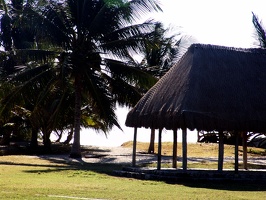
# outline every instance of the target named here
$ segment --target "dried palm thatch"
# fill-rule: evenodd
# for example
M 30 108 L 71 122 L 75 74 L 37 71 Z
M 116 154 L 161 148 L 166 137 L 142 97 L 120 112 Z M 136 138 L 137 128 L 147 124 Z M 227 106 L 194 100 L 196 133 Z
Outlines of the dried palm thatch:
M 157 82 L 143 97 L 132 110 L 127 114 L 126 125 L 130 127 L 142 127 L 160 129 L 164 128 L 174 130 L 180 128 L 185 128 L 203 130 L 254 131 L 266 131 L 266 50 L 260 49 L 248 49 L 234 48 L 211 45 L 197 44 L 193 44 L 188 50 L 178 63 L 173 66 L 168 73 Z

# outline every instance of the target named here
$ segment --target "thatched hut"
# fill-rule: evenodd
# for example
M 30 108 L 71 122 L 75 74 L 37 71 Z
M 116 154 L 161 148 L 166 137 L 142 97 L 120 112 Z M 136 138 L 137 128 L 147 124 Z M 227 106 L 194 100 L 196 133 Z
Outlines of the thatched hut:
M 143 97 L 127 115 L 126 126 L 135 127 L 134 144 L 136 141 L 137 127 L 144 127 L 154 129 L 159 129 L 159 152 L 157 169 L 160 169 L 160 164 L 161 132 L 163 128 L 174 131 L 175 136 L 177 129 L 183 129 L 183 168 L 185 171 L 187 167 L 186 142 L 186 129 L 192 130 L 219 131 L 220 135 L 219 147 L 218 170 L 222 170 L 223 156 L 223 143 L 222 139 L 223 131 L 234 131 L 238 136 L 240 132 L 245 135 L 246 132 L 266 132 L 266 50 L 262 49 L 248 49 L 225 47 L 213 45 L 197 44 L 193 44 L 188 49 L 180 61 L 173 66 Z M 236 154 L 235 163 L 236 161 L 235 170 L 238 171 L 238 157 Z M 135 151 L 135 145 L 133 148 L 133 165 L 135 165 Z M 177 156 L 174 153 L 173 160 Z M 236 153 L 238 146 L 236 143 Z

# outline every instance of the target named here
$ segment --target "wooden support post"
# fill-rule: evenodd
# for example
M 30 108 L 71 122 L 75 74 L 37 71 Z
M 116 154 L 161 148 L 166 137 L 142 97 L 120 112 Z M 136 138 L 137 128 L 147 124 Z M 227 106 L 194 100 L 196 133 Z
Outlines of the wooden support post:
M 223 131 L 219 131 L 219 145 L 218 160 L 218 171 L 221 172 L 223 171 L 223 167 L 224 153 L 224 136 Z
M 137 139 L 137 127 L 135 127 L 134 130 L 133 146 L 132 161 L 132 166 L 135 167 L 136 165 L 136 153 Z
M 187 171 L 187 131 L 186 129 L 182 129 L 182 163 L 183 171 Z
M 238 174 L 239 164 L 238 152 L 239 146 L 239 141 L 238 143 L 239 139 L 239 132 L 235 132 L 235 164 L 234 168 L 235 170 L 235 174 Z
M 161 168 L 161 156 L 162 142 L 162 129 L 159 129 L 158 144 L 158 153 L 157 166 L 157 170 L 160 170 Z
M 177 130 L 173 130 L 173 153 L 172 166 L 173 168 L 177 168 Z
M 247 162 L 247 132 L 242 132 L 242 140 L 243 154 L 243 167 L 246 171 L 248 169 Z

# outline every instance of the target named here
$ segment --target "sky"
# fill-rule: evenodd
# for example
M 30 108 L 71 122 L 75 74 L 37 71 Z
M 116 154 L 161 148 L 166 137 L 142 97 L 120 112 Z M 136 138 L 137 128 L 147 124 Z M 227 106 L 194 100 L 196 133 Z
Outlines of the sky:
M 260 20 L 265 21 L 266 26 L 266 0 L 161 0 L 163 13 L 155 13 L 148 16 L 147 18 L 151 18 L 151 17 L 164 23 L 166 27 L 170 26 L 173 27 L 192 43 L 200 43 L 245 48 L 252 48 L 256 47 L 255 32 L 252 22 L 252 11 L 256 14 Z M 81 139 L 81 144 L 84 145 L 111 146 L 118 146 L 125 142 L 133 139 L 133 128 L 126 127 L 125 125 L 126 116 L 129 110 L 126 108 L 118 108 L 116 112 L 118 117 L 118 120 L 123 130 L 122 131 L 117 128 L 113 128 L 106 139 L 105 134 L 96 133 L 90 129 L 82 130 Z M 137 141 L 149 142 L 150 130 L 146 129 L 139 129 Z M 163 131 L 162 140 L 165 141 L 172 141 L 172 131 Z M 196 131 L 188 131 L 188 142 L 196 142 Z M 179 130 L 178 137 L 178 141 L 181 141 L 181 133 Z
M 161 0 L 161 6 L 163 9 L 163 13 L 154 14 L 155 19 L 162 21 L 166 26 L 171 25 L 180 29 L 182 33 L 192 37 L 192 39 L 199 43 L 212 44 L 226 46 L 248 48 L 255 47 L 255 31 L 252 22 L 252 12 L 254 12 L 263 23 L 264 19 L 266 24 L 266 0 Z

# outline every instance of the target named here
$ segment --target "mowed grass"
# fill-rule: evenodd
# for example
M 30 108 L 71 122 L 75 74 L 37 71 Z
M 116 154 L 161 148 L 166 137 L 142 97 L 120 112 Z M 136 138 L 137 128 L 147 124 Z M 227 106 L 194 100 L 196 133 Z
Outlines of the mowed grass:
M 254 199 L 266 199 L 266 188 L 263 184 L 246 182 L 239 184 L 231 183 L 203 182 L 198 182 L 178 184 L 171 184 L 161 181 L 149 181 L 118 177 L 114 176 L 113 170 L 120 170 L 123 166 L 119 164 L 99 164 L 82 162 L 81 160 L 70 160 L 66 157 L 63 159 L 46 158 L 34 156 L 0 156 L 0 198 L 5 199 L 86 199 L 90 200 L 95 199 L 184 199 Z

